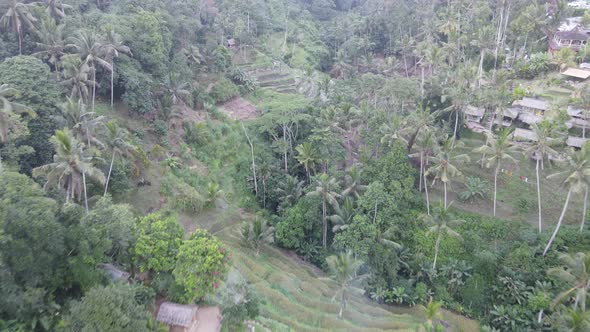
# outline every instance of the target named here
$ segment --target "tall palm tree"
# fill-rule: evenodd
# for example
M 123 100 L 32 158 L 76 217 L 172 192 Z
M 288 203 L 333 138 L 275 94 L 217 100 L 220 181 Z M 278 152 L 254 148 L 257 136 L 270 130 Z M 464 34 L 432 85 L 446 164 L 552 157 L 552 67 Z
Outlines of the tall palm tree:
M 104 125 L 104 137 L 103 141 L 107 150 L 111 153 L 111 159 L 108 173 L 105 184 L 104 195 L 106 196 L 116 154 L 124 155 L 129 153 L 135 150 L 135 147 L 129 143 L 129 137 L 128 132 L 119 126 L 117 124 L 113 119 Z
M 363 170 L 359 166 L 355 164 L 348 171 L 345 177 L 345 181 L 346 187 L 342 192 L 342 196 L 348 196 L 350 195 L 355 198 L 358 199 L 363 191 L 368 187 L 362 184 L 362 176 Z
M 590 163 L 589 154 L 586 148 L 583 148 L 582 151 L 576 151 L 573 149 L 568 150 L 568 156 L 566 160 L 565 170 L 551 175 L 547 178 L 563 178 L 562 184 L 568 191 L 566 198 L 559 220 L 551 237 L 544 250 L 543 255 L 546 255 L 560 228 L 564 217 L 567 210 L 572 193 L 578 193 L 585 192 L 588 186 L 590 174 Z M 586 202 L 584 202 L 584 209 L 586 209 Z
M 538 223 L 539 233 L 542 233 L 542 213 L 541 200 L 540 173 L 541 164 L 544 159 L 550 155 L 557 155 L 557 152 L 552 148 L 560 144 L 560 141 L 553 137 L 553 132 L 548 121 L 543 121 L 543 122 L 531 125 L 531 129 L 535 133 L 537 140 L 527 145 L 525 149 L 526 154 L 528 155 L 536 161 L 536 180 L 538 204 Z
M 43 0 L 42 4 L 46 7 L 46 12 L 48 15 L 56 20 L 61 20 L 65 18 L 66 16 L 66 10 L 74 8 L 68 4 L 64 4 L 62 0 Z
M 425 174 L 426 176 L 434 173 L 435 180 L 439 180 L 443 183 L 444 191 L 444 207 L 448 207 L 447 200 L 447 187 L 451 182 L 453 178 L 462 176 L 462 172 L 456 167 L 465 162 L 469 162 L 470 158 L 465 154 L 460 154 L 456 155 L 452 154 L 453 149 L 451 147 L 453 143 L 453 139 L 447 139 L 442 149 L 434 156 L 429 157 L 429 161 L 432 165 Z
M 61 68 L 62 58 L 64 55 L 67 48 L 72 46 L 66 42 L 66 38 L 64 30 L 66 25 L 62 24 L 57 24 L 52 18 L 44 18 L 37 33 L 40 41 L 35 44 L 41 50 L 32 54 L 32 55 L 40 58 L 48 62 L 54 69 L 57 75 L 59 75 Z
M 404 136 L 404 128 L 402 120 L 400 116 L 394 116 L 389 123 L 384 124 L 380 129 L 382 137 L 381 139 L 381 143 L 391 146 L 394 142 L 399 141 L 406 143 L 408 143 Z
M 89 88 L 95 86 L 95 81 L 90 78 L 91 73 L 91 69 L 88 64 L 84 62 L 77 56 L 64 56 L 64 80 L 60 83 L 70 88 L 70 99 L 82 99 L 87 104 L 90 95 Z
M 436 119 L 435 114 L 430 112 L 429 108 L 423 108 L 421 107 L 414 112 L 412 112 L 405 122 L 403 132 L 409 134 L 409 137 L 407 145 L 408 149 L 408 152 L 410 152 L 417 138 L 422 132 L 430 129 L 434 126 Z
M 452 227 L 464 222 L 463 220 L 455 219 L 450 212 L 448 208 L 439 203 L 439 206 L 435 207 L 432 214 L 428 216 L 425 216 L 425 220 L 429 228 L 429 233 L 436 234 L 437 238 L 435 244 L 435 255 L 433 263 L 433 270 L 436 270 L 436 265 L 438 257 L 441 240 L 444 235 L 449 235 L 460 239 L 461 237 L 458 233 L 453 230 Z
M 511 138 L 511 130 L 501 130 L 496 138 L 491 132 L 487 134 L 486 144 L 478 148 L 474 149 L 474 152 L 481 153 L 486 156 L 486 167 L 493 168 L 494 184 L 493 215 L 496 216 L 497 194 L 497 179 L 499 171 L 503 161 L 510 161 L 516 163 L 517 161 L 512 155 L 517 154 L 518 146 L 514 145 Z
M 104 144 L 92 134 L 92 130 L 102 124 L 104 120 L 104 116 L 93 117 L 96 115 L 95 114 L 86 110 L 86 106 L 81 99 L 74 100 L 76 99 L 67 98 L 67 100 L 60 108 L 62 125 L 72 130 L 73 133 L 78 140 L 85 140 L 89 148 L 93 142 L 96 145 L 102 146 Z
M 32 31 L 37 31 L 34 24 L 37 20 L 31 12 L 32 4 L 26 4 L 16 0 L 12 0 L 9 5 L 7 11 L 0 19 L 0 25 L 4 27 L 4 29 L 11 29 L 18 39 L 19 51 L 19 55 L 22 53 L 23 26 Z
M 105 53 L 101 41 L 95 32 L 87 30 L 83 30 L 71 39 L 73 43 L 73 47 L 79 55 L 83 62 L 89 66 L 92 73 L 92 81 L 95 82 L 92 86 L 92 112 L 94 112 L 95 108 L 96 86 L 96 66 L 99 65 L 109 71 L 112 71 L 111 64 L 104 59 Z
M 29 116 L 34 117 L 37 115 L 31 110 L 23 105 L 9 100 L 18 95 L 18 91 L 6 84 L 0 84 L 0 143 L 6 143 L 9 138 L 9 133 L 11 129 L 15 124 L 15 120 L 14 116 L 17 114 L 21 114 L 25 113 L 31 115 Z M 2 167 L 1 156 L 0 157 L 0 171 L 2 171 Z
M 590 287 L 590 254 L 579 252 L 575 254 L 563 253 L 558 256 L 561 266 L 549 269 L 547 274 L 556 278 L 563 282 L 567 285 L 567 289 L 557 295 L 553 303 L 553 306 L 565 300 L 569 300 L 573 296 L 575 296 L 573 307 L 574 311 L 578 309 L 582 311 L 586 311 L 586 300 Z
M 324 248 L 327 248 L 327 239 L 328 225 L 327 212 L 328 204 L 337 210 L 339 206 L 337 198 L 342 197 L 335 190 L 337 186 L 337 182 L 335 178 L 331 177 L 324 173 L 319 176 L 316 180 L 316 185 L 315 189 L 306 195 L 311 196 L 320 197 L 322 201 L 322 221 L 323 225 L 322 244 Z
M 332 222 L 333 226 L 332 231 L 335 232 L 347 228 L 353 218 L 355 214 L 355 208 L 354 203 L 351 197 L 345 197 L 343 204 L 336 210 L 336 214 L 329 216 L 328 219 Z
M 63 130 L 57 130 L 54 136 L 50 139 L 55 149 L 55 153 L 53 162 L 33 169 L 33 176 L 36 177 L 43 175 L 47 178 L 44 188 L 54 187 L 61 188 L 65 188 L 66 192 L 65 197 L 67 203 L 71 197 L 80 199 L 83 194 L 87 214 L 88 212 L 88 206 L 86 180 L 86 175 L 104 185 L 105 179 L 104 175 L 100 170 L 94 166 L 92 162 L 94 158 L 86 155 L 84 144 L 77 140 L 67 128 Z
M 102 46 L 104 48 L 104 52 L 106 56 L 106 60 L 110 63 L 111 69 L 110 88 L 111 96 L 111 108 L 115 107 L 114 106 L 114 82 L 115 64 L 114 60 L 119 57 L 119 53 L 123 53 L 125 54 L 132 55 L 131 50 L 128 46 L 124 45 L 120 35 L 115 32 L 114 27 L 109 25 L 106 30 L 106 37 Z
M 563 314 L 562 319 L 566 329 L 563 331 L 574 332 L 583 332 L 590 331 L 590 312 L 580 310 L 568 309 L 566 313 Z
M 330 275 L 338 285 L 338 290 L 333 299 L 340 297 L 340 307 L 338 317 L 342 318 L 347 302 L 347 293 L 354 283 L 359 282 L 366 278 L 367 274 L 359 275 L 357 273 L 359 269 L 364 263 L 360 260 L 355 259 L 351 251 L 347 251 L 346 253 L 341 253 L 338 255 L 333 255 L 326 258 L 327 265 L 330 271 Z
M 190 84 L 182 78 L 180 74 L 176 73 L 169 73 L 165 80 L 161 85 L 162 90 L 170 96 L 173 105 L 177 105 L 180 104 L 184 105 L 190 96 Z
M 298 162 L 304 166 L 308 179 L 311 182 L 310 169 L 315 171 L 315 163 L 318 161 L 319 157 L 317 153 L 317 150 L 311 142 L 308 141 L 303 143 L 295 148 L 298 154 L 295 158 L 296 158 Z

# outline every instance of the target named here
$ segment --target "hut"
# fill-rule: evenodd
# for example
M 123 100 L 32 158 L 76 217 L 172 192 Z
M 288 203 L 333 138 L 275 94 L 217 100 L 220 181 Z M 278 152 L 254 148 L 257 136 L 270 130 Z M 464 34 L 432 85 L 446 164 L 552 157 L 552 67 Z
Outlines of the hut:
M 590 77 L 590 71 L 588 70 L 581 69 L 575 68 L 569 68 L 560 74 L 570 77 L 578 81 L 584 81 Z
M 480 123 L 482 120 L 485 113 L 485 109 L 469 105 L 464 108 L 464 113 L 466 117 L 467 122 L 471 122 Z
M 495 124 L 507 127 L 511 126 L 513 122 L 518 116 L 520 112 L 521 111 L 517 108 L 509 108 L 503 111 L 502 117 L 497 117 L 495 120 Z
M 570 31 L 558 31 L 554 33 L 553 37 L 549 39 L 549 52 L 553 53 L 560 50 L 564 48 L 569 48 L 577 52 L 583 47 L 585 46 L 589 37 L 587 34 L 582 31 L 576 30 Z
M 229 38 L 231 39 L 227 39 L 226 44 L 226 46 L 230 49 L 234 49 L 237 45 L 236 40 L 233 38 Z
M 218 307 L 198 307 L 194 305 L 185 305 L 169 302 L 163 302 L 160 306 L 156 319 L 156 320 L 169 326 L 169 332 L 219 332 L 221 329 L 222 316 Z
M 519 114 L 518 119 L 521 122 L 529 126 L 533 124 L 538 123 L 542 121 L 542 117 L 539 116 L 532 113 L 527 112 L 523 112 Z
M 538 138 L 535 132 L 531 130 L 519 128 L 516 128 L 513 134 L 514 139 L 521 141 L 535 142 L 539 139 Z
M 100 264 L 99 267 L 102 268 L 105 273 L 109 278 L 112 281 L 128 281 L 130 277 L 130 273 L 129 273 L 118 268 L 111 264 Z
M 517 100 L 513 102 L 513 106 L 519 108 L 523 111 L 533 113 L 539 116 L 544 116 L 544 113 L 549 110 L 549 105 L 546 101 L 539 99 L 525 97 L 521 100 Z
M 585 138 L 577 137 L 573 136 L 569 136 L 566 141 L 566 145 L 568 145 L 568 146 L 580 149 L 586 143 L 587 139 Z

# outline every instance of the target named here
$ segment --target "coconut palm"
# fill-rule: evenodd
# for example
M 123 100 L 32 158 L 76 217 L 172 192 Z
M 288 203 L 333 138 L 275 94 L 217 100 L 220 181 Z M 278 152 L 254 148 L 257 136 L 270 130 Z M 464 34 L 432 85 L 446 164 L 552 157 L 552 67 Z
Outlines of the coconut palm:
M 17 114 L 21 114 L 25 113 L 32 117 L 37 116 L 34 112 L 25 106 L 10 100 L 18 95 L 18 91 L 6 84 L 2 84 L 0 87 L 0 143 L 6 143 L 9 138 L 9 133 L 15 124 L 15 119 L 18 123 L 18 120 L 13 117 Z M 0 171 L 2 170 L 1 155 L 0 157 Z
M 115 65 L 114 60 L 119 57 L 119 53 L 131 55 L 131 51 L 129 47 L 123 44 L 121 37 L 115 32 L 114 27 L 109 25 L 106 30 L 106 37 L 102 46 L 104 50 L 106 56 L 106 60 L 110 63 L 111 69 L 110 88 L 111 96 L 111 108 L 115 107 L 114 106 L 114 81 Z
M 90 78 L 91 74 L 91 68 L 77 56 L 64 56 L 64 80 L 60 83 L 70 88 L 70 99 L 82 99 L 84 103 L 87 103 L 90 95 L 89 88 L 95 86 L 95 81 Z
M 517 161 L 513 156 L 518 150 L 518 146 L 514 145 L 511 138 L 511 130 L 501 130 L 496 138 L 492 133 L 487 133 L 486 144 L 478 148 L 474 149 L 474 152 L 481 153 L 486 156 L 485 163 L 486 167 L 493 169 L 494 183 L 493 211 L 493 215 L 496 216 L 497 190 L 497 177 L 503 161 L 510 161 L 516 163 Z
M 170 73 L 165 79 L 165 80 L 161 85 L 162 90 L 170 96 L 173 105 L 177 105 L 180 104 L 184 105 L 189 98 L 191 93 L 189 89 L 190 89 L 190 85 L 187 81 L 183 80 L 181 76 L 177 73 Z
M 336 210 L 336 214 L 329 216 L 328 219 L 332 222 L 333 226 L 332 231 L 334 232 L 346 229 L 348 225 L 352 220 L 355 214 L 355 208 L 354 203 L 351 197 L 346 197 L 342 205 Z
M 558 256 L 561 266 L 554 268 L 548 269 L 548 275 L 556 278 L 566 284 L 567 289 L 564 291 L 558 294 L 553 303 L 555 305 L 565 300 L 569 300 L 573 297 L 575 298 L 573 306 L 574 311 L 578 309 L 582 311 L 586 311 L 586 300 L 590 287 L 590 254 L 579 252 L 575 254 L 563 253 Z
M 439 180 L 443 183 L 444 193 L 444 207 L 448 207 L 447 200 L 447 186 L 451 184 L 452 179 L 462 176 L 462 172 L 456 167 L 465 162 L 469 162 L 470 158 L 464 154 L 458 154 L 456 155 L 452 154 L 453 149 L 450 147 L 454 144 L 452 139 L 447 139 L 444 144 L 443 148 L 434 156 L 430 156 L 428 159 L 432 166 L 426 171 L 425 176 L 432 174 L 435 176 L 435 181 Z
M 331 177 L 325 173 L 316 178 L 316 185 L 315 189 L 306 195 L 311 196 L 320 197 L 322 201 L 322 219 L 323 227 L 322 244 L 324 248 L 327 248 L 327 241 L 328 223 L 327 212 L 328 204 L 336 210 L 340 209 L 337 199 L 342 196 L 335 191 L 337 186 L 337 182 L 335 178 Z
M 424 308 L 424 315 L 427 321 L 423 325 L 424 330 L 429 332 L 433 331 L 437 331 L 437 328 L 442 320 L 443 317 L 440 311 L 442 304 L 441 302 L 436 302 L 431 299 L 428 303 Z M 418 331 L 422 331 L 420 328 Z
M 103 46 L 99 37 L 94 31 L 84 30 L 79 32 L 73 37 L 71 39 L 74 48 L 84 63 L 88 65 L 92 74 L 92 81 L 95 82 L 92 86 L 92 112 L 94 112 L 95 108 L 96 86 L 96 66 L 99 65 L 109 71 L 112 71 L 111 64 L 104 59 L 105 54 Z
M 420 169 L 419 190 L 422 191 L 423 181 L 426 183 L 424 179 L 425 167 L 425 163 L 432 153 L 438 147 L 435 132 L 430 128 L 421 132 L 416 139 L 416 144 L 418 152 L 410 155 L 411 158 L 420 158 Z
M 276 190 L 280 197 L 279 199 L 281 203 L 278 209 L 283 210 L 290 206 L 294 205 L 303 194 L 303 188 L 304 182 L 288 174 L 285 181 L 281 183 L 280 187 L 276 189 Z
M 345 309 L 347 304 L 347 295 L 354 283 L 360 282 L 369 275 L 358 275 L 357 273 L 359 269 L 364 263 L 360 260 L 354 259 L 352 251 L 347 251 L 346 253 L 342 253 L 338 255 L 333 255 L 326 258 L 326 260 L 330 273 L 331 278 L 338 284 L 338 290 L 333 299 L 340 298 L 340 307 L 338 317 L 342 318 Z
M 565 170 L 551 175 L 547 178 L 563 178 L 562 185 L 568 191 L 566 198 L 559 220 L 551 237 L 544 250 L 543 255 L 546 255 L 560 228 L 564 217 L 567 210 L 572 193 L 576 193 L 587 192 L 590 174 L 590 163 L 588 149 L 584 147 L 581 151 L 576 151 L 573 149 L 569 149 L 565 165 Z M 586 202 L 584 202 L 584 210 L 586 210 Z
M 46 12 L 48 15 L 56 20 L 60 20 L 65 18 L 66 16 L 66 10 L 71 9 L 72 9 L 72 6 L 63 3 L 62 0 L 43 0 L 42 3 L 46 8 Z
M 538 204 L 538 223 L 539 233 L 542 233 L 542 216 L 541 199 L 540 174 L 541 163 L 550 155 L 557 155 L 557 152 L 552 148 L 562 143 L 559 140 L 553 137 L 553 132 L 550 124 L 546 120 L 540 123 L 531 125 L 531 129 L 535 133 L 537 140 L 527 145 L 525 149 L 526 154 L 528 155 L 536 161 L 536 180 Z
M 62 24 L 58 25 L 52 18 L 44 18 L 37 33 L 40 41 L 35 44 L 41 50 L 32 54 L 33 55 L 47 61 L 54 69 L 58 76 L 61 70 L 62 58 L 64 55 L 67 48 L 72 46 L 66 42 L 67 39 L 64 30 L 66 26 Z
M 8 10 L 0 19 L 0 25 L 5 29 L 11 29 L 18 39 L 19 51 L 19 55 L 22 53 L 23 26 L 34 32 L 36 29 L 34 23 L 38 21 L 31 12 L 32 4 L 26 4 L 16 0 L 12 0 L 8 6 Z
M 135 147 L 129 143 L 129 136 L 127 131 L 122 128 L 113 120 L 112 120 L 104 124 L 104 137 L 103 141 L 107 150 L 111 153 L 111 159 L 108 173 L 105 184 L 104 195 L 106 196 L 116 154 L 123 155 L 129 154 L 135 150 Z
M 362 176 L 363 170 L 357 165 L 353 165 L 348 171 L 345 177 L 345 182 L 346 188 L 342 191 L 342 196 L 351 196 L 358 199 L 363 191 L 368 187 L 362 184 Z
M 435 207 L 432 214 L 425 217 L 426 223 L 430 226 L 428 232 L 436 235 L 435 250 L 435 254 L 433 264 L 433 270 L 436 270 L 436 265 L 438 257 L 440 245 L 443 236 L 448 235 L 461 239 L 461 236 L 451 228 L 465 221 L 457 219 L 454 219 L 448 208 L 439 203 L 439 206 Z
M 311 142 L 305 142 L 295 148 L 298 154 L 295 158 L 296 158 L 298 162 L 304 166 L 308 179 L 308 181 L 311 181 L 310 173 L 310 169 L 315 171 L 315 164 L 317 160 L 318 162 L 319 157 L 317 153 L 317 150 Z
M 389 123 L 383 125 L 380 129 L 382 137 L 381 139 L 381 143 L 390 146 L 395 142 L 400 141 L 406 143 L 407 142 L 403 135 L 404 131 L 403 123 L 401 118 L 397 116 L 394 116 Z
M 81 99 L 74 100 L 76 99 L 67 98 L 67 101 L 60 107 L 61 115 L 59 119 L 62 125 L 70 129 L 78 140 L 85 140 L 89 148 L 92 144 L 101 146 L 104 144 L 92 134 L 92 130 L 104 122 L 104 116 L 93 117 L 96 115 L 95 114 L 86 110 L 86 106 Z
M 583 332 L 590 331 L 590 312 L 580 310 L 568 309 L 559 319 L 560 324 L 562 322 L 565 329 L 562 331 L 575 332 Z
M 33 169 L 33 177 L 46 176 L 45 188 L 55 187 L 60 188 L 65 188 L 66 192 L 65 197 L 67 203 L 71 197 L 80 199 L 83 194 L 87 214 L 88 212 L 88 206 L 86 180 L 86 175 L 103 185 L 105 181 L 104 175 L 100 170 L 94 166 L 92 162 L 94 158 L 87 155 L 85 151 L 85 146 L 74 137 L 68 128 L 63 130 L 57 130 L 54 136 L 50 139 L 55 149 L 55 153 L 53 162 Z
M 429 108 L 420 108 L 413 112 L 412 112 L 405 122 L 403 132 L 409 134 L 408 143 L 407 142 L 408 153 L 412 148 L 417 138 L 422 132 L 429 130 L 433 127 L 436 120 L 435 114 L 430 112 Z

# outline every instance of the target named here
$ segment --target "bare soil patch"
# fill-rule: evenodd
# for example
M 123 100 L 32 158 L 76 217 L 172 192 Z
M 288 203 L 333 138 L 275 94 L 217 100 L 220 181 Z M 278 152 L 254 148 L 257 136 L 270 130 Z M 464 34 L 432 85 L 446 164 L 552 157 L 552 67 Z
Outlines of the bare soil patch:
M 248 120 L 256 118 L 257 114 L 256 107 L 250 102 L 246 100 L 241 97 L 236 97 L 226 102 L 220 106 L 221 110 L 225 113 L 231 118 L 237 120 Z

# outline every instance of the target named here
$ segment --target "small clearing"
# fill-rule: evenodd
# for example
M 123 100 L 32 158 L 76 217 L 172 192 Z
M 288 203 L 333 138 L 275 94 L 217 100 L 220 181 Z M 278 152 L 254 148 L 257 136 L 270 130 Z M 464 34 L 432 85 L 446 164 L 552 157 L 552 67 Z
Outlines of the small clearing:
M 257 114 L 256 107 L 252 103 L 245 99 L 241 97 L 236 97 L 226 102 L 219 107 L 225 113 L 231 118 L 235 120 L 250 120 L 256 118 Z

